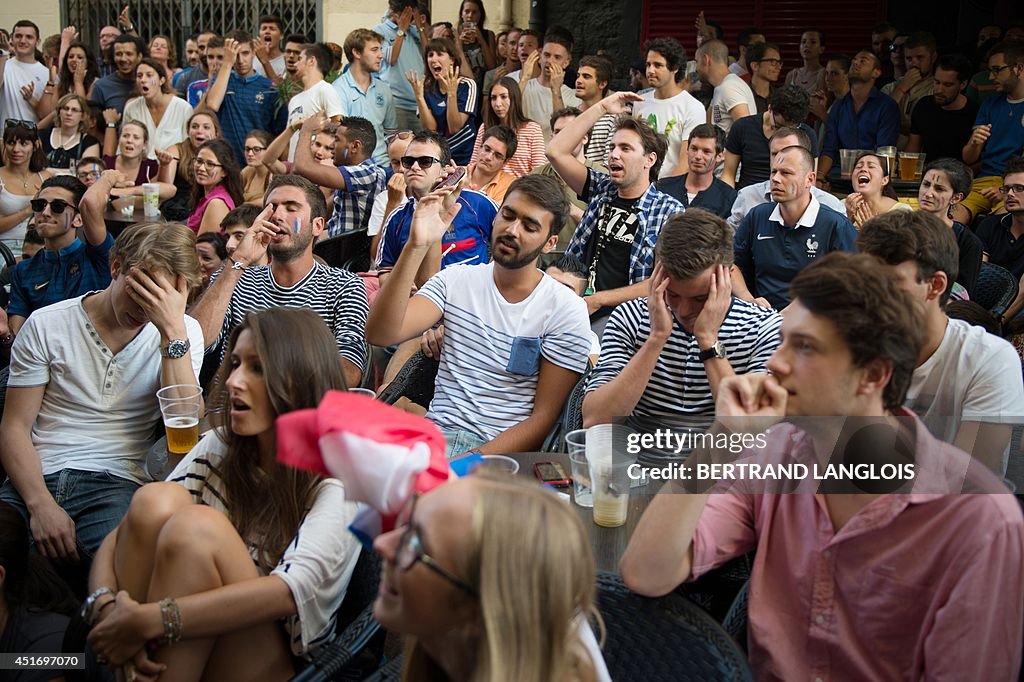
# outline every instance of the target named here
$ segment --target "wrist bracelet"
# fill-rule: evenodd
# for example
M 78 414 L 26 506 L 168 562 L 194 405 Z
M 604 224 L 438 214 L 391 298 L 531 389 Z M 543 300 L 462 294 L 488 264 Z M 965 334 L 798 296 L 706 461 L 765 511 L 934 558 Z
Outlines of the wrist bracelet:
M 178 606 L 175 599 L 171 598 L 165 598 L 160 601 L 159 604 L 163 626 L 164 634 L 160 641 L 162 645 L 172 644 L 180 640 L 182 628 L 180 608 Z
M 83 604 L 80 614 L 84 622 L 91 627 L 94 623 L 95 617 L 95 606 L 96 602 L 101 596 L 108 595 L 114 596 L 113 590 L 108 587 L 100 587 L 89 595 Z
M 240 261 L 235 260 L 234 258 L 229 256 L 228 260 L 230 260 L 232 264 L 231 269 L 234 270 L 240 270 L 244 271 L 244 270 L 248 269 L 248 265 L 244 264 Z

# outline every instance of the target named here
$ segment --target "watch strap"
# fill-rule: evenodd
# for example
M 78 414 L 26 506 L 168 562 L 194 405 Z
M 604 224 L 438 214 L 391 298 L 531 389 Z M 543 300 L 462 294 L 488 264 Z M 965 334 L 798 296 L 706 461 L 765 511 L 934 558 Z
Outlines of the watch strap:
M 713 344 L 709 349 L 700 350 L 699 355 L 699 360 L 703 362 L 713 358 L 725 358 L 726 356 L 725 350 L 720 341 Z

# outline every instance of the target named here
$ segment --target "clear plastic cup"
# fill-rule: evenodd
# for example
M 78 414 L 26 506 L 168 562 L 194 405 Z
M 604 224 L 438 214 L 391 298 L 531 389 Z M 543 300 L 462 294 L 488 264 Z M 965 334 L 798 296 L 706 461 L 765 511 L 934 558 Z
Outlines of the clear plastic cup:
M 596 525 L 613 528 L 624 525 L 628 514 L 630 479 L 628 473 L 630 465 L 635 464 L 636 456 L 627 453 L 626 446 L 630 429 L 621 425 L 605 424 L 588 428 L 586 435 L 586 452 L 591 476 L 593 504 L 593 518 Z
M 590 477 L 589 465 L 586 454 L 586 429 L 580 429 L 568 433 L 565 438 L 568 449 L 571 466 L 571 472 L 573 483 L 573 496 L 577 505 L 590 509 L 593 505 L 593 500 Z
M 188 453 L 198 443 L 199 429 L 199 417 L 202 395 L 202 389 L 196 385 L 170 385 L 156 392 L 167 437 L 167 450 L 171 455 L 180 456 Z

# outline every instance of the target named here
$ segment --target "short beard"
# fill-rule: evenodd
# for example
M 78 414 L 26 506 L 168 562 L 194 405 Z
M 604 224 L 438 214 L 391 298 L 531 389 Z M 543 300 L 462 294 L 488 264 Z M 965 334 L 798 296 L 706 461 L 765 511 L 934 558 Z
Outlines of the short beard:
M 492 260 L 508 270 L 517 270 L 536 263 L 538 259 L 543 252 L 545 244 L 525 255 L 520 252 L 514 255 L 506 256 L 500 254 L 497 248 L 497 241 L 491 251 L 492 251 Z
M 303 228 L 295 237 L 291 246 L 287 246 L 271 244 L 268 251 L 273 260 L 283 263 L 291 262 L 301 257 L 308 247 L 312 240 L 312 230 L 310 225 L 308 230 Z

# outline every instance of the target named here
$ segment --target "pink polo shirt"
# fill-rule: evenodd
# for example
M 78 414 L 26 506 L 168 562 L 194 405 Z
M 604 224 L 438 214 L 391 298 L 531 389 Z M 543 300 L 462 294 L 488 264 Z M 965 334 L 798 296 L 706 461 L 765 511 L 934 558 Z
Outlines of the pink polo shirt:
M 823 497 L 816 494 L 712 494 L 694 536 L 693 577 L 697 577 L 739 555 L 756 550 L 749 595 L 748 639 L 751 664 L 758 680 L 1016 680 L 1024 631 L 1024 520 L 1015 498 L 1009 494 L 883 494 L 866 505 L 836 533 Z M 966 468 L 965 453 L 935 439 L 915 416 L 917 467 L 935 465 L 935 470 L 966 470 L 966 487 L 996 493 L 1005 490 L 1000 481 L 983 467 Z M 768 461 L 808 461 L 813 457 L 810 438 L 787 423 L 770 430 L 768 446 L 759 458 Z

